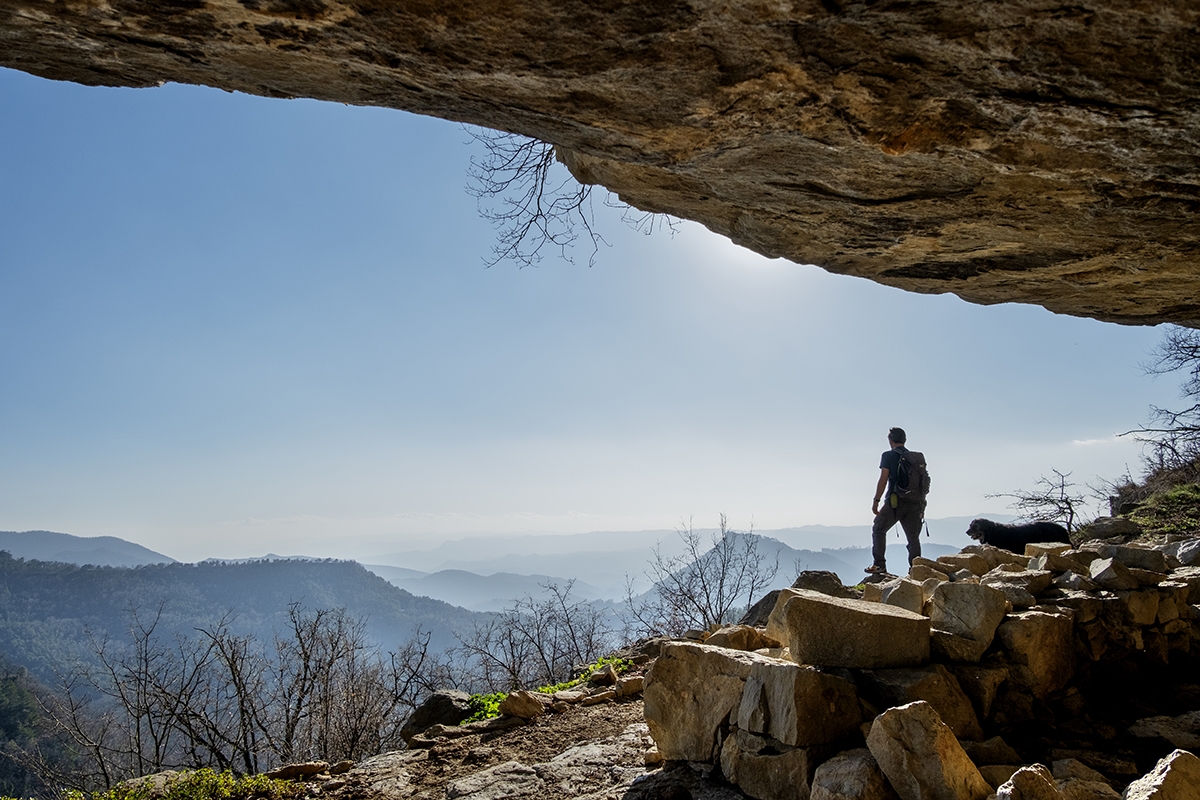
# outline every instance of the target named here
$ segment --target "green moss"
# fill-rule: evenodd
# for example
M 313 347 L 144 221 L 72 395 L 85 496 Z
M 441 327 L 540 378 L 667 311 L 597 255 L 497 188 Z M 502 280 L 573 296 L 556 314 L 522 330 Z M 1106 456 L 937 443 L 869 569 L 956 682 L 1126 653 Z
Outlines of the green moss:
M 1164 491 L 1156 493 L 1145 500 L 1129 517 L 1140 525 L 1146 530 L 1160 533 L 1193 534 L 1200 533 L 1200 485 L 1190 483 L 1178 485 Z
M 585 683 L 591 674 L 609 664 L 613 665 L 618 674 L 625 672 L 632 666 L 632 661 L 614 656 L 604 656 L 582 670 L 579 676 L 571 680 L 552 685 L 538 687 L 537 692 L 549 694 L 570 689 Z
M 216 772 L 210 769 L 202 769 L 182 774 L 177 779 L 170 781 L 160 800 L 294 800 L 303 796 L 305 787 L 290 781 L 274 780 L 261 775 L 239 776 L 229 772 Z M 153 794 L 153 784 L 149 779 L 128 785 L 121 785 L 104 792 L 86 794 L 76 791 L 65 792 L 65 800 L 146 800 Z
M 469 708 L 473 712 L 471 716 L 464 720 L 461 724 L 479 721 L 499 716 L 499 705 L 508 696 L 503 691 L 489 694 L 473 694 L 469 699 Z

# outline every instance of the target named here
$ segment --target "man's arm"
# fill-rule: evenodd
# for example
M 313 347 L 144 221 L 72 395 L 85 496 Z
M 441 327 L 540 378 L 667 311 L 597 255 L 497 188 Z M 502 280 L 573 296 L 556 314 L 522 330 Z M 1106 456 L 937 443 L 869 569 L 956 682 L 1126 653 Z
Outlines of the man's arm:
M 879 514 L 878 506 L 881 498 L 888 484 L 889 472 L 889 468 L 881 468 L 881 474 L 875 490 L 872 506 L 872 514 Z

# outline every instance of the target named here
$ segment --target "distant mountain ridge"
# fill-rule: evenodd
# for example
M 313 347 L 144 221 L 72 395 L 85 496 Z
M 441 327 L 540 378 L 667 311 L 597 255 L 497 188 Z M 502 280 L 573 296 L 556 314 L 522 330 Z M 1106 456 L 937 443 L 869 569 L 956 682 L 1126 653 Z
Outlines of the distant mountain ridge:
M 78 657 L 88 636 L 124 640 L 134 608 L 145 621 L 159 615 L 162 634 L 191 633 L 198 627 L 208 626 L 230 613 L 234 632 L 268 640 L 286 624 L 288 604 L 299 603 L 308 610 L 345 608 L 352 617 L 366 620 L 368 635 L 385 649 L 398 648 L 419 625 L 431 633 L 435 652 L 456 643 L 454 632 L 466 633 L 485 616 L 434 599 L 414 596 L 350 561 L 256 561 L 240 564 L 207 563 L 142 565 L 135 568 L 84 566 L 0 556 L 0 652 L 44 678 L 69 665 Z
M 21 532 L 11 531 L 0 531 L 0 550 L 7 551 L 15 558 L 34 559 L 41 561 L 52 561 L 78 565 L 90 565 L 114 567 L 133 567 L 154 564 L 178 563 L 175 559 L 142 546 L 114 536 L 84 537 L 63 533 L 39 530 Z

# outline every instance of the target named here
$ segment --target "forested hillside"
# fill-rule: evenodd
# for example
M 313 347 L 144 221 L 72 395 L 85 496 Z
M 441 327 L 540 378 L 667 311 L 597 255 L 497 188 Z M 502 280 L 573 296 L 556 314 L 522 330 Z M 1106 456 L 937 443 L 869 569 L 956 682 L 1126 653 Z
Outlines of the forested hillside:
M 238 564 L 216 563 L 151 565 L 132 568 L 100 567 L 17 559 L 0 551 L 0 652 L 48 681 L 57 668 L 77 657 L 85 649 L 88 635 L 124 639 L 135 612 L 144 620 L 161 614 L 160 629 L 188 632 L 232 614 L 231 631 L 267 639 L 286 624 L 288 606 L 296 602 L 308 609 L 345 608 L 351 617 L 366 620 L 370 636 L 384 649 L 395 648 L 419 626 L 432 633 L 431 647 L 437 651 L 454 644 L 453 632 L 467 630 L 483 616 L 436 600 L 413 596 L 351 561 L 262 561 Z

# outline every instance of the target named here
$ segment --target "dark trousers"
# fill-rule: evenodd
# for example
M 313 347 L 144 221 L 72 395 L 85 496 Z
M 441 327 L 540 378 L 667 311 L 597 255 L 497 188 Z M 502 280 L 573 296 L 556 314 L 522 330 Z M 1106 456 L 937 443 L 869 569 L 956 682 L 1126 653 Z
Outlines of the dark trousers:
M 919 538 L 923 519 L 923 511 L 921 504 L 900 502 L 896 508 L 891 507 L 890 498 L 885 498 L 883 507 L 875 517 L 872 532 L 872 553 L 874 566 L 886 567 L 886 537 L 888 532 L 899 522 L 907 537 L 908 561 L 910 565 L 913 559 L 922 555 Z

